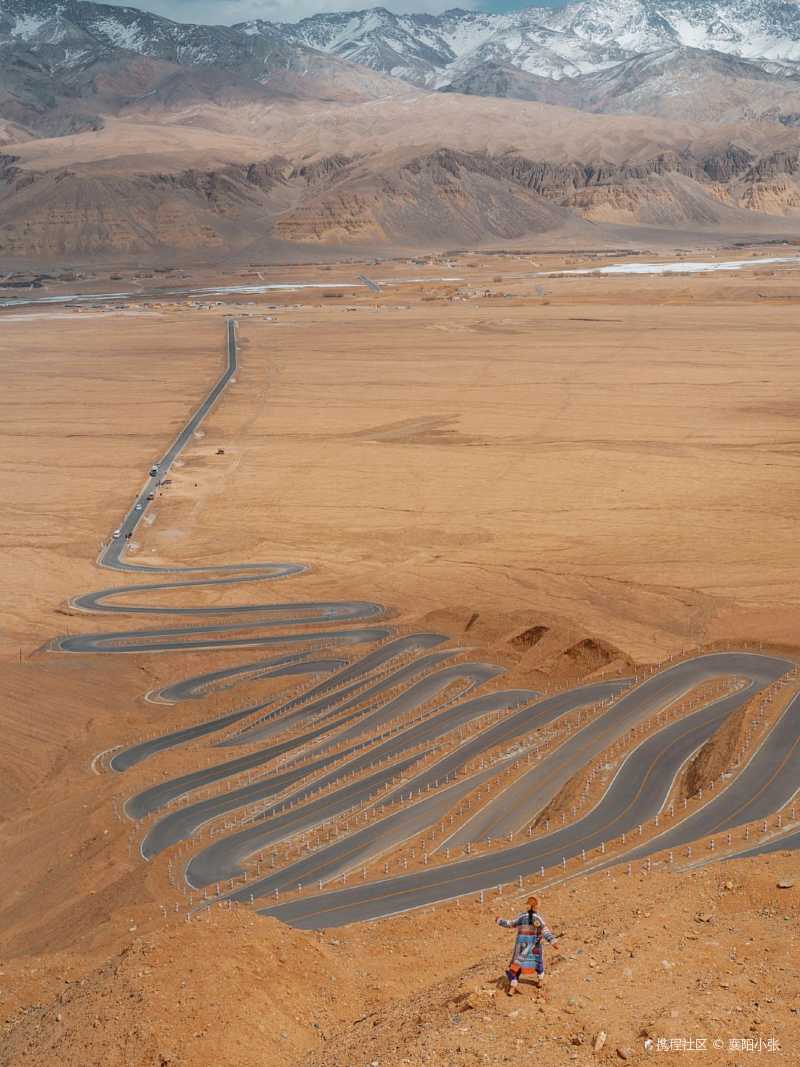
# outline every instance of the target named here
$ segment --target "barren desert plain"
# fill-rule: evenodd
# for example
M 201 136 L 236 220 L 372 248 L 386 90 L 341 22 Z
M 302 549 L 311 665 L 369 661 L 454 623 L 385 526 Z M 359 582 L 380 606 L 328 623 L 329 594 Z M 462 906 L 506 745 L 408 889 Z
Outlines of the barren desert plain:
M 656 816 L 637 832 L 642 845 L 682 809 L 693 816 L 738 783 L 776 725 L 797 714 L 800 584 L 797 569 L 800 262 L 792 245 L 617 257 L 575 252 L 460 254 L 413 263 L 341 263 L 158 279 L 159 294 L 138 291 L 129 275 L 93 282 L 94 290 L 124 296 L 78 306 L 30 301 L 0 308 L 0 468 L 4 490 L 0 562 L 0 1065 L 201 1067 L 389 1067 L 623 1063 L 794 1064 L 800 1061 L 800 863 L 779 845 L 796 826 L 792 789 L 763 818 L 748 807 L 722 831 L 630 863 L 616 833 L 609 868 L 598 849 L 526 871 L 374 923 L 308 925 L 256 913 L 276 901 L 289 910 L 310 891 L 289 885 L 250 905 L 228 900 L 245 882 L 186 885 L 184 867 L 257 810 L 230 805 L 145 861 L 139 847 L 166 811 L 260 785 L 248 768 L 174 792 L 170 802 L 134 819 L 129 799 L 232 757 L 215 734 L 188 736 L 118 772 L 112 754 L 250 707 L 271 710 L 331 677 L 330 707 L 366 681 L 336 690 L 336 673 L 404 635 L 439 634 L 460 670 L 420 705 L 421 723 L 472 694 L 464 664 L 492 665 L 475 692 L 535 691 L 548 699 L 583 685 L 646 686 L 670 665 L 726 649 L 783 665 L 750 692 L 740 670 L 708 669 L 590 756 L 591 776 L 567 774 L 546 807 L 547 818 L 567 828 L 604 797 L 627 752 L 711 700 L 742 699 L 679 761 Z M 412 822 L 335 875 L 337 889 L 449 868 L 448 838 L 515 781 L 615 698 L 610 689 L 522 738 L 505 737 L 483 755 L 499 773 L 453 803 L 440 799 L 432 830 L 389 797 L 386 809 Z M 380 800 L 343 805 L 244 854 L 246 877 L 294 864 L 381 820 Z M 547 987 L 509 999 L 498 985 L 511 945 L 493 917 L 516 915 L 534 890 L 563 950 L 549 954 Z M 227 321 L 235 319 L 237 364 L 225 388 L 168 472 L 147 478 L 225 368 Z M 467 719 L 456 734 L 422 738 L 388 783 L 407 780 L 476 738 Z M 269 563 L 303 563 L 307 570 L 265 583 L 257 571 L 183 588 L 171 570 Z M 313 755 L 297 717 L 273 732 L 288 747 L 256 772 L 287 772 Z M 157 582 L 168 588 L 118 596 L 112 621 L 74 600 L 96 590 Z M 230 674 L 238 667 L 300 649 L 326 664 Z M 217 671 L 193 699 L 167 699 L 164 686 Z M 354 735 L 360 747 L 396 743 L 395 723 L 386 717 L 377 736 Z M 98 564 L 109 545 L 123 564 L 165 570 L 116 574 Z M 524 836 L 516 831 L 479 844 L 487 862 Z M 343 623 L 296 606 L 356 603 Z M 149 630 L 179 629 L 175 648 L 147 650 Z M 152 480 L 152 495 L 127 540 L 125 515 Z M 329 757 L 349 780 L 344 719 Z M 774 838 L 775 851 L 722 863 L 720 857 Z M 69 651 L 96 632 L 119 633 L 100 651 Z M 748 261 L 742 270 L 692 272 L 691 262 Z M 639 273 L 570 273 L 631 261 Z M 200 611 L 216 639 L 191 641 Z M 653 260 L 684 264 L 673 273 L 642 273 Z M 309 769 L 300 813 L 322 777 Z M 416 727 L 412 705 L 397 712 L 401 729 Z M 358 280 L 363 274 L 385 281 L 377 294 Z M 365 764 L 351 772 L 355 790 L 371 771 Z M 171 288 L 220 290 L 174 297 Z M 797 736 L 778 761 L 796 760 Z M 531 818 L 529 839 L 546 830 Z

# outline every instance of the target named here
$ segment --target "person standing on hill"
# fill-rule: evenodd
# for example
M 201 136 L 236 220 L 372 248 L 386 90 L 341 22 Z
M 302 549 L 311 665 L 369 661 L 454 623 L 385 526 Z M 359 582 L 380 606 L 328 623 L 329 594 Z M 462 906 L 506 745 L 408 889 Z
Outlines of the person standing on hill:
M 561 952 L 553 934 L 538 911 L 539 901 L 535 895 L 527 899 L 527 910 L 511 921 L 496 916 L 496 924 L 506 928 L 515 928 L 517 932 L 512 959 L 506 972 L 508 983 L 507 992 L 509 996 L 521 992 L 519 985 L 520 974 L 535 974 L 537 988 L 541 988 L 544 974 L 543 940 L 551 944 L 555 950 Z

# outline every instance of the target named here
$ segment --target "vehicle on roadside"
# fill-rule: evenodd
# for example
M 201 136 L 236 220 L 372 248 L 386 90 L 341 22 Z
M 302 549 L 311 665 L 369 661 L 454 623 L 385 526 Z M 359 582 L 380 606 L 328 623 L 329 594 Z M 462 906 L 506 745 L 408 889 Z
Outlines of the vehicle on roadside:
M 155 499 L 155 493 L 148 493 L 146 500 L 151 501 Z

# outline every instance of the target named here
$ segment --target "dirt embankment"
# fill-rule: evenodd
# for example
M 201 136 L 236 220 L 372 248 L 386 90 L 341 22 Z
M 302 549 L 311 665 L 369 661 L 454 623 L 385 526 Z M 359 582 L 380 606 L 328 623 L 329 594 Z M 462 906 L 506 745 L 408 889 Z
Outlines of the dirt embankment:
M 509 999 L 499 985 L 513 938 L 494 924 L 494 914 L 513 916 L 522 908 L 518 894 L 406 915 L 374 925 L 317 933 L 297 932 L 272 921 L 220 910 L 187 924 L 179 919 L 143 939 L 132 929 L 126 948 L 83 976 L 69 973 L 59 958 L 38 960 L 38 1003 L 6 1019 L 0 1039 L 0 1061 L 7 1067 L 122 1067 L 132 1064 L 162 1067 L 346 1067 L 377 1063 L 382 1067 L 476 1067 L 507 1062 L 577 1064 L 648 1062 L 647 1040 L 665 1065 L 686 1062 L 658 1043 L 680 1038 L 708 1042 L 704 1064 L 737 1064 L 733 1043 L 746 1038 L 776 1043 L 770 1063 L 788 1066 L 800 1039 L 800 970 L 791 935 L 800 919 L 798 887 L 778 888 L 798 870 L 795 857 L 778 857 L 716 866 L 678 876 L 668 873 L 604 875 L 552 888 L 540 907 L 559 938 L 562 955 L 549 950 L 546 997 L 523 982 L 523 994 Z M 27 980 L 33 1001 L 37 986 L 20 962 L 2 978 Z
M 694 796 L 711 783 L 717 781 L 724 772 L 728 772 L 735 761 L 736 754 L 745 742 L 746 728 L 748 714 L 752 714 L 752 708 L 746 706 L 730 716 L 715 734 L 711 737 L 687 766 L 678 797 L 682 799 Z
M 132 934 L 127 946 L 85 977 L 61 982 L 61 989 L 46 1006 L 31 1006 L 8 1025 L 0 1049 L 2 1064 L 63 1064 L 104 1067 L 206 1065 L 290 1064 L 300 1062 L 341 1020 L 358 1014 L 358 978 L 330 947 L 314 936 L 291 931 L 274 921 L 227 912 L 219 912 L 189 925 L 178 921 L 159 934 L 141 939 Z M 304 973 L 315 976 L 313 996 L 303 996 Z
M 790 683 L 788 688 L 778 687 L 779 682 L 764 693 L 756 695 L 742 708 L 728 716 L 715 732 L 687 764 L 677 783 L 674 799 L 679 800 L 702 796 L 703 790 L 719 782 L 723 776 L 735 773 L 741 763 L 745 763 L 758 748 L 774 722 L 780 718 L 796 691 L 794 684 Z

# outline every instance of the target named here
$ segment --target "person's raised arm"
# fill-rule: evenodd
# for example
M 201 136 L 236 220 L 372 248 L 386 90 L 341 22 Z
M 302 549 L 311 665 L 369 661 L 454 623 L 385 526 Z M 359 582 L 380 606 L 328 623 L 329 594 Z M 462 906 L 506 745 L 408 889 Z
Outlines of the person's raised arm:
M 553 933 L 544 921 L 542 921 L 542 936 L 551 946 L 554 950 L 560 953 L 561 951 L 560 947 Z

